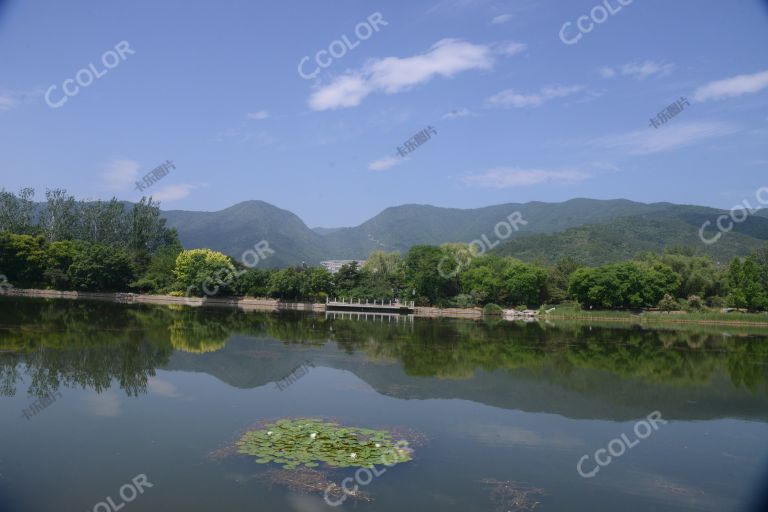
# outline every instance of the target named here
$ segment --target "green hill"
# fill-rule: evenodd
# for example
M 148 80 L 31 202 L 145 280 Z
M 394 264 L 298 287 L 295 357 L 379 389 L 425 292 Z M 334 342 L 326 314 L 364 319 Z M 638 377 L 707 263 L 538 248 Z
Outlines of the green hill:
M 412 245 L 423 244 L 439 245 L 450 242 L 470 242 L 484 235 L 495 242 L 494 227 L 516 211 L 528 223 L 495 250 L 500 254 L 511 255 L 527 260 L 553 261 L 562 255 L 571 255 L 586 263 L 594 264 L 621 260 L 645 251 L 659 251 L 667 247 L 680 245 L 692 247 L 699 252 L 706 252 L 721 260 L 748 253 L 768 239 L 768 220 L 762 212 L 735 226 L 734 230 L 713 246 L 705 246 L 698 237 L 699 227 L 707 220 L 713 222 L 724 212 L 713 208 L 665 203 L 646 204 L 624 200 L 574 199 L 560 203 L 531 202 L 522 204 L 512 203 L 473 209 L 444 208 L 426 205 L 406 205 L 391 207 L 356 227 L 311 229 L 293 213 L 261 201 L 247 201 L 217 212 L 168 211 L 163 213 L 169 226 L 177 229 L 182 242 L 186 248 L 208 247 L 238 258 L 258 241 L 267 240 L 275 253 L 262 264 L 269 267 L 299 264 L 303 261 L 313 265 L 324 259 L 364 259 L 372 250 L 398 251 L 404 254 Z
M 715 244 L 705 245 L 699 238 L 699 229 L 702 223 L 694 224 L 683 219 L 660 216 L 659 218 L 636 216 L 625 217 L 602 223 L 575 227 L 556 234 L 522 236 L 501 245 L 494 252 L 499 255 L 515 257 L 525 261 L 551 264 L 561 257 L 569 256 L 586 265 L 599 265 L 626 260 L 645 252 L 659 252 L 672 247 L 690 247 L 697 253 L 709 255 L 719 262 L 726 263 L 735 256 L 748 254 L 765 244 L 765 239 L 758 239 L 745 234 L 734 232 L 728 233 Z M 768 227 L 768 223 L 757 221 L 748 226 L 749 230 L 763 233 Z

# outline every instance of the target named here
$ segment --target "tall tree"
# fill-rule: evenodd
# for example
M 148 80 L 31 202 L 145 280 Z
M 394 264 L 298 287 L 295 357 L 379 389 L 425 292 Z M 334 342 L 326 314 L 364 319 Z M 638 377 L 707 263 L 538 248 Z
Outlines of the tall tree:
M 30 188 L 22 188 L 18 196 L 10 192 L 4 190 L 0 190 L 0 231 L 5 231 L 18 234 L 31 234 L 33 230 L 34 202 L 34 189 Z
M 40 224 L 46 238 L 50 242 L 54 241 L 72 239 L 76 233 L 76 211 L 75 200 L 73 196 L 67 194 L 66 189 L 46 189 L 46 196 L 47 204 L 42 216 Z

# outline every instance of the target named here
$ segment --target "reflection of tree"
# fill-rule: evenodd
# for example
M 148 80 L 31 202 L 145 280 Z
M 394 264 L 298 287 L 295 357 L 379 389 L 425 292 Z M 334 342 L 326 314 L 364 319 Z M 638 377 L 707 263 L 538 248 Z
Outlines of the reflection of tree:
M 40 397 L 56 391 L 62 386 L 90 388 L 98 392 L 108 389 L 115 379 L 127 394 L 134 395 L 146 392 L 148 378 L 154 375 L 157 365 L 167 364 L 172 349 L 167 341 L 167 329 L 164 337 L 159 335 L 154 315 L 140 314 L 113 304 L 71 302 L 65 301 L 48 302 L 23 300 L 12 302 L 10 307 L 0 308 L 0 324 L 7 326 L 0 338 L 0 351 L 12 349 L 16 354 L 2 354 L 0 371 L 2 392 L 7 395 L 15 395 L 15 386 L 21 377 L 20 373 L 26 373 L 30 379 L 29 394 Z M 17 371 L 22 362 L 26 372 Z
M 142 393 L 156 366 L 167 364 L 173 349 L 200 354 L 223 349 L 229 337 L 236 333 L 259 337 L 272 337 L 285 343 L 321 346 L 330 341 L 347 353 L 361 352 L 374 361 L 399 361 L 408 375 L 458 379 L 471 377 L 475 372 L 522 369 L 568 375 L 578 370 L 604 372 L 624 378 L 668 385 L 707 385 L 717 373 L 726 373 L 735 385 L 768 396 L 768 345 L 764 336 L 725 336 L 714 330 L 656 330 L 624 325 L 599 327 L 575 323 L 551 327 L 536 323 L 480 322 L 457 320 L 419 319 L 413 322 L 388 323 L 329 319 L 313 315 L 257 313 L 226 309 L 178 309 L 144 306 L 127 307 L 115 304 L 59 301 L 55 302 L 8 300 L 0 308 L 0 353 L 0 394 L 13 395 L 21 375 L 19 364 L 26 364 L 31 380 L 31 392 L 40 395 L 64 385 L 78 385 L 99 391 L 108 388 L 114 378 L 129 395 Z
M 224 347 L 231 332 L 224 323 L 206 321 L 200 318 L 205 316 L 199 311 L 193 311 L 187 310 L 174 317 L 169 327 L 171 343 L 176 350 L 200 354 L 218 351 Z

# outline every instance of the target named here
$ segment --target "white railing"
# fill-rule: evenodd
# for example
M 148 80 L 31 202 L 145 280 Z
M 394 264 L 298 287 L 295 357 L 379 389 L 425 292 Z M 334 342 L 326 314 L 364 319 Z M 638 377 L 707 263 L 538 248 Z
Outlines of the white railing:
M 354 298 L 348 301 L 342 297 L 340 301 L 337 297 L 333 302 L 328 296 L 326 299 L 326 305 L 345 305 L 358 307 L 394 308 L 392 309 L 403 308 L 414 308 L 415 304 L 415 301 L 405 302 L 405 303 L 390 300 L 388 301 L 381 300 L 381 301 L 366 299 L 364 303 L 358 298 L 356 303 Z

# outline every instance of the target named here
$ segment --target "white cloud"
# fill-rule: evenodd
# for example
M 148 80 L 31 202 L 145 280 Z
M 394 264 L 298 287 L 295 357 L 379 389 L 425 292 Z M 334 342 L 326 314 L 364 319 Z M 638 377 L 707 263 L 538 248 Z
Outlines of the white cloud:
M 246 118 L 250 120 L 263 120 L 269 118 L 269 112 L 266 110 L 261 110 L 254 112 L 250 112 L 246 114 Z
M 694 93 L 694 99 L 701 102 L 709 100 L 716 100 L 740 96 L 745 94 L 756 93 L 768 87 L 768 71 L 764 71 L 753 74 L 740 75 L 725 79 L 711 82 L 697 89 Z
M 454 109 L 447 113 L 442 116 L 442 119 L 454 119 L 474 115 L 469 109 L 461 107 L 463 108 Z
M 647 60 L 643 62 L 633 62 L 615 67 L 605 66 L 598 69 L 598 71 L 603 78 L 613 78 L 620 74 L 622 76 L 634 78 L 642 80 L 652 76 L 663 77 L 669 75 L 673 71 L 675 66 L 672 64 L 661 61 L 657 62 L 655 61 Z
M 130 160 L 113 160 L 107 164 L 106 168 L 101 174 L 101 179 L 105 189 L 111 191 L 120 191 L 133 187 L 139 176 L 139 170 L 140 166 L 137 162 Z
M 616 70 L 610 67 L 606 66 L 598 69 L 598 73 L 604 78 L 614 78 L 617 74 Z
M 98 393 L 89 395 L 84 398 L 90 413 L 95 416 L 110 417 L 117 417 L 122 415 L 122 410 L 120 397 L 115 392 L 110 390 L 99 394 Z
M 561 86 L 560 85 L 543 87 L 538 93 L 526 94 L 522 94 L 510 89 L 505 90 L 489 98 L 487 101 L 490 106 L 499 107 L 512 107 L 516 108 L 537 107 L 555 98 L 559 98 L 568 96 L 582 90 L 584 88 L 578 85 L 570 86 Z
M 388 170 L 402 163 L 405 159 L 391 156 L 376 160 L 368 164 L 368 169 L 374 171 L 383 171 Z
M 673 64 L 661 62 L 656 62 L 648 60 L 641 63 L 632 63 L 624 64 L 621 68 L 622 75 L 636 78 L 641 80 L 654 75 L 661 77 L 669 75 L 674 68 Z
M 330 84 L 322 86 L 312 93 L 308 102 L 310 108 L 317 111 L 358 106 L 366 96 L 375 92 L 390 94 L 402 92 L 429 81 L 436 76 L 449 78 L 464 71 L 475 69 L 490 69 L 494 62 L 489 45 L 477 45 L 454 39 L 444 39 L 434 44 L 427 52 L 406 58 L 392 57 L 369 60 L 361 70 L 350 72 L 333 80 Z
M 176 386 L 164 380 L 154 377 L 148 379 L 147 388 L 150 394 L 155 394 L 169 398 L 176 398 L 181 396 Z
M 724 136 L 734 133 L 739 130 L 734 125 L 718 122 L 692 122 L 672 124 L 657 130 L 651 129 L 646 129 L 613 136 L 602 137 L 588 141 L 588 144 L 608 149 L 617 149 L 630 154 L 641 155 L 658 153 L 696 144 L 707 139 Z
M 588 173 L 573 169 L 554 170 L 538 169 L 522 169 L 511 167 L 500 167 L 464 177 L 463 181 L 467 184 L 488 188 L 502 188 L 530 186 L 551 182 L 566 182 L 570 183 L 587 179 L 593 176 Z
M 233 140 L 242 143 L 252 143 L 258 146 L 267 146 L 275 143 L 278 140 L 271 136 L 269 132 L 265 130 L 253 131 L 247 131 L 245 122 L 242 126 L 233 128 L 228 128 L 222 132 L 218 133 L 213 140 L 217 142 L 223 142 L 229 140 Z
M 365 97 L 373 91 L 373 88 L 363 76 L 347 75 L 338 78 L 328 85 L 320 88 L 312 94 L 309 100 L 309 104 L 310 108 L 317 111 L 345 107 L 354 107 L 359 105 Z
M 185 198 L 194 190 L 207 186 L 206 184 L 195 184 L 185 183 L 183 184 L 171 185 L 160 189 L 155 192 L 147 192 L 147 195 L 152 195 L 154 200 L 168 202 L 179 200 Z
M 513 41 L 503 41 L 505 42 L 498 43 L 493 46 L 494 53 L 501 55 L 509 56 L 513 56 L 523 52 L 528 48 L 527 44 Z
M 6 111 L 16 107 L 20 103 L 12 94 L 8 93 L 0 93 L 0 112 Z
M 497 16 L 492 19 L 491 23 L 494 24 L 502 24 L 506 23 L 512 19 L 514 17 L 510 14 L 503 14 Z
M 440 0 L 426 12 L 429 14 L 433 14 L 438 13 L 442 14 L 457 15 L 468 9 L 472 9 L 480 7 L 490 2 L 492 0 Z

